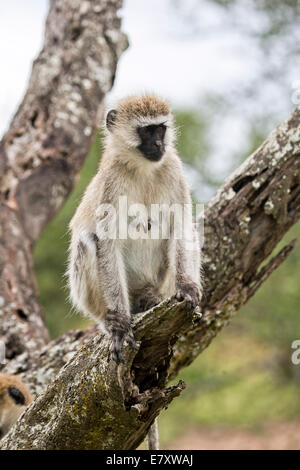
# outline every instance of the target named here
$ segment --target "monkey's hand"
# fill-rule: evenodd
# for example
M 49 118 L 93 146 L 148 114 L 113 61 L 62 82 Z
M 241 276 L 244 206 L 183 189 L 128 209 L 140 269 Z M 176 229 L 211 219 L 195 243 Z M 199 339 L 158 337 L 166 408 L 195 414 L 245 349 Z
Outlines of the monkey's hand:
M 123 313 L 116 311 L 111 310 L 107 312 L 105 320 L 105 325 L 106 329 L 110 334 L 111 338 L 110 353 L 114 361 L 118 364 L 121 362 L 124 362 L 124 357 L 122 353 L 122 349 L 125 341 L 127 341 L 130 346 L 135 349 L 139 349 L 135 341 L 130 323 L 130 317 Z
M 200 302 L 202 294 L 201 293 L 200 287 L 193 281 L 189 279 L 185 279 L 178 287 L 177 294 L 176 292 L 175 298 L 180 301 L 181 301 L 185 300 L 187 306 L 189 310 L 195 309 L 195 308 Z

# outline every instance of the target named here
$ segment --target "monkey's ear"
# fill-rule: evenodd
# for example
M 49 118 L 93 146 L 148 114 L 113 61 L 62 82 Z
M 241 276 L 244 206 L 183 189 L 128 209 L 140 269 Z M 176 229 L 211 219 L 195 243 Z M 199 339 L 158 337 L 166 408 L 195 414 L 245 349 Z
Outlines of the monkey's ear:
M 111 130 L 115 122 L 117 114 L 117 111 L 113 109 L 108 112 L 106 119 L 106 125 L 108 130 Z

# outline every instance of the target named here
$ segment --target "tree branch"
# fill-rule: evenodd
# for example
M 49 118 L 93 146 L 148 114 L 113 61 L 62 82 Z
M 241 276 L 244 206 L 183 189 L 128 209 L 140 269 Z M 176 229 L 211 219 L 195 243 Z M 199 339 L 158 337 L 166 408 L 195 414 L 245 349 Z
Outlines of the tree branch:
M 220 330 L 249 299 L 268 276 L 286 257 L 293 245 L 284 251 L 266 268 L 260 271 L 260 266 L 268 257 L 285 234 L 300 218 L 300 134 L 299 130 L 300 118 L 300 108 L 298 107 L 289 118 L 275 129 L 257 151 L 245 161 L 243 165 L 231 176 L 209 204 L 205 212 L 205 228 L 203 252 L 205 289 L 205 298 L 201 306 L 203 317 L 195 328 L 186 332 L 176 346 L 170 372 L 171 377 L 175 376 L 181 368 L 187 366 L 205 349 Z

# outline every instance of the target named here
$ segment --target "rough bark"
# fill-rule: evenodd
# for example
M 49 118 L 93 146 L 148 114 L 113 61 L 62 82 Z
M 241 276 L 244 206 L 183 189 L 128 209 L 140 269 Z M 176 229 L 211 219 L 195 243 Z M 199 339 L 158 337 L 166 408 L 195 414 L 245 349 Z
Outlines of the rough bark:
M 300 108 L 298 107 L 278 128 L 273 131 L 257 151 L 245 161 L 243 165 L 230 177 L 209 204 L 205 211 L 205 230 L 203 252 L 205 291 L 205 298 L 201 306 L 203 317 L 198 326 L 185 332 L 177 345 L 169 376 L 175 376 L 181 368 L 188 365 L 207 347 L 218 332 L 255 293 L 261 285 L 289 254 L 295 243 L 294 240 L 272 259 L 268 258 L 285 233 L 300 219 Z M 261 264 L 268 259 L 267 264 L 260 269 Z
M 174 397 L 178 395 L 185 386 L 180 380 L 176 386 L 166 387 L 166 373 L 171 355 L 170 344 L 174 344 L 182 328 L 191 323 L 192 317 L 187 312 L 183 303 L 179 304 L 174 300 L 167 300 L 157 308 L 155 314 L 151 311 L 135 316 L 135 337 L 140 347 L 138 353 L 127 346 L 124 352 L 125 364 L 118 367 L 108 356 L 109 342 L 103 335 L 95 334 L 90 338 L 82 336 L 79 332 L 65 335 L 63 342 L 58 340 L 49 345 L 39 359 L 41 363 L 26 376 L 31 378 L 30 386 L 33 391 L 39 391 L 49 384 L 45 392 L 40 394 L 18 423 L 2 442 L 1 449 L 134 449 L 143 441 L 151 424 L 162 409 L 166 408 Z M 56 356 L 62 350 L 66 353 L 59 358 L 61 368 L 57 367 Z M 79 350 L 74 354 L 74 342 Z M 64 349 L 67 343 L 71 348 Z
M 84 332 L 72 331 L 47 344 L 47 332 L 42 322 L 34 288 L 32 269 L 32 244 L 46 223 L 64 199 L 72 186 L 88 145 L 88 138 L 74 144 L 73 139 L 79 123 L 73 127 L 68 120 L 59 131 L 60 140 L 72 130 L 72 141 L 64 146 L 66 154 L 59 154 L 59 146 L 53 148 L 49 160 L 39 154 L 37 167 L 29 163 L 30 174 L 21 164 L 24 155 L 35 155 L 37 142 L 42 142 L 45 137 L 43 133 L 30 137 L 32 129 L 27 117 L 23 117 L 24 124 L 15 128 L 24 129 L 22 135 L 28 150 L 9 158 L 10 140 L 5 136 L 0 159 L 6 164 L 3 187 L 9 182 L 9 193 L 4 191 L 1 213 L 2 233 L 1 260 L 6 290 L 1 290 L 5 340 L 12 331 L 23 348 L 12 353 L 6 368 L 8 372 L 21 374 L 38 397 L 2 442 L 2 449 L 134 449 L 145 437 L 150 426 L 158 415 L 185 386 L 182 382 L 172 387 L 167 387 L 168 381 L 205 349 L 220 330 L 288 255 L 293 246 L 294 241 L 261 267 L 282 237 L 300 217 L 300 110 L 299 108 L 271 134 L 265 142 L 222 187 L 205 211 L 204 264 L 205 295 L 201 304 L 191 316 L 186 310 L 185 305 L 170 298 L 157 307 L 135 317 L 134 330 L 139 350 L 125 349 L 125 364 L 118 368 L 108 357 L 108 340 L 93 327 Z M 70 184 L 57 205 L 51 202 L 52 187 L 58 180 L 62 170 L 66 173 L 64 179 Z M 32 198 L 37 204 L 28 203 L 28 195 L 41 187 L 42 196 Z M 112 7 L 114 14 L 119 2 L 106 2 L 107 13 Z M 44 127 L 44 134 L 53 132 L 53 125 Z M 95 94 L 84 107 L 95 105 Z M 55 164 L 56 160 L 65 162 L 64 170 Z M 39 186 L 27 181 L 33 175 Z M 104 24 L 111 16 L 103 11 Z M 23 120 L 15 117 L 12 127 Z M 34 87 L 33 95 L 37 92 L 39 80 Z M 64 51 L 67 44 L 64 39 L 61 46 Z M 54 6 L 63 2 L 52 2 L 52 15 Z M 19 344 L 12 338 L 11 345 Z M 21 252 L 22 263 L 17 260 Z M 85 112 L 83 121 L 89 118 Z

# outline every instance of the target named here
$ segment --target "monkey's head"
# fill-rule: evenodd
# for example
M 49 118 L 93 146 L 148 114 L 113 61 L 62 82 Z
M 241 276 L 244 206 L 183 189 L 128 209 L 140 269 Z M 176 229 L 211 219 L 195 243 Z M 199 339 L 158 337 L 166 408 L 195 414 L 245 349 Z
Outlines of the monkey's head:
M 6 374 L 0 374 L 0 439 L 6 434 L 26 408 L 32 401 L 33 399 L 27 387 L 18 376 Z
M 136 97 L 129 97 L 119 101 L 116 108 L 108 112 L 106 120 L 106 126 L 111 140 L 112 138 L 114 147 L 121 151 L 131 151 L 132 156 L 138 159 L 144 158 L 152 162 L 156 162 L 161 160 L 166 151 L 168 146 L 172 144 L 174 139 L 173 124 L 173 117 L 170 112 L 168 102 L 154 95 L 147 94 Z

